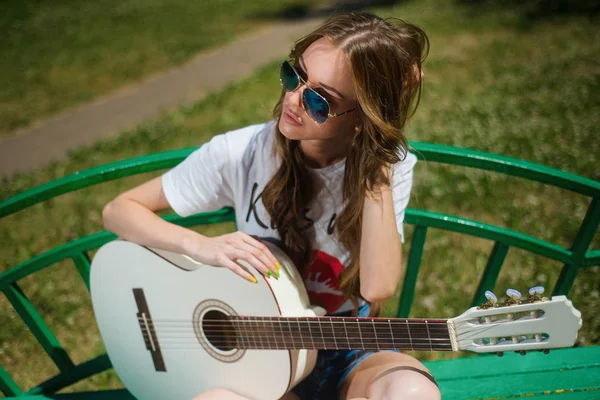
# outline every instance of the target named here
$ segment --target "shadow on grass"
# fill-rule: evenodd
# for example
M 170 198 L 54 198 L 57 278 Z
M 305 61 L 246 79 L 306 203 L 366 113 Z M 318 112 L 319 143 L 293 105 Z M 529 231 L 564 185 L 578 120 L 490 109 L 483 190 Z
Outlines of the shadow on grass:
M 563 16 L 569 16 L 580 15 L 593 17 L 600 15 L 600 1 L 596 0 L 456 0 L 459 4 L 476 8 L 480 7 L 493 8 L 504 8 L 509 7 L 520 12 L 525 22 L 535 22 L 547 18 Z
M 384 6 L 390 6 L 401 2 L 401 0 L 346 0 L 342 1 L 334 1 L 325 6 L 312 7 L 306 4 L 294 4 L 287 7 L 282 10 L 274 12 L 270 12 L 266 10 L 253 16 L 258 19 L 281 20 L 289 21 L 292 20 L 302 20 L 306 19 L 330 16 L 341 12 L 360 11 L 373 7 Z

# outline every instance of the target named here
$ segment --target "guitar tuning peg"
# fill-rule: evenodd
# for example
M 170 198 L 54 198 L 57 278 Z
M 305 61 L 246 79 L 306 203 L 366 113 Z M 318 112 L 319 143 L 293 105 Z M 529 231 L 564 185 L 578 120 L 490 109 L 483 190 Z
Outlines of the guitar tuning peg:
M 503 356 L 503 352 L 498 352 L 496 353 L 498 357 L 502 357 Z
M 511 299 L 507 301 L 508 305 L 515 304 L 519 304 L 519 300 L 522 296 L 520 292 L 514 289 L 507 289 L 506 293 L 509 297 Z
M 526 355 L 526 351 L 524 350 L 518 350 L 514 352 L 518 354 L 519 354 L 523 356 Z
M 488 290 L 485 292 L 485 296 L 492 305 L 495 305 L 497 302 L 497 298 L 494 294 L 494 293 Z
M 543 294 L 545 289 L 544 288 L 543 286 L 536 286 L 529 289 L 529 293 L 531 296 Z
M 541 301 L 542 299 L 540 295 L 544 293 L 544 289 L 545 290 L 543 286 L 536 286 L 529 289 L 529 296 L 530 294 L 529 302 Z
M 490 307 L 496 307 L 497 305 L 497 298 L 494 294 L 494 293 L 488 290 L 484 292 L 484 294 L 488 301 L 483 303 L 482 304 L 479 308 L 482 309 L 486 309 Z M 487 321 L 490 322 L 492 321 Z

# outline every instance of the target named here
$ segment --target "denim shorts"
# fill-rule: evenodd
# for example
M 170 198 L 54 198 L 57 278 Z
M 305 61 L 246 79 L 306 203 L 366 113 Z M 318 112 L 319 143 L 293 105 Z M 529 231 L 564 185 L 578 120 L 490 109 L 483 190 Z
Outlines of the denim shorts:
M 340 390 L 350 372 L 369 356 L 378 352 L 371 350 L 319 350 L 315 367 L 313 371 L 302 381 L 291 390 L 302 400 L 333 400 L 338 398 Z M 367 317 L 370 311 L 369 306 L 366 304 L 359 308 L 358 317 Z M 333 316 L 349 316 L 351 312 L 345 313 L 333 314 Z

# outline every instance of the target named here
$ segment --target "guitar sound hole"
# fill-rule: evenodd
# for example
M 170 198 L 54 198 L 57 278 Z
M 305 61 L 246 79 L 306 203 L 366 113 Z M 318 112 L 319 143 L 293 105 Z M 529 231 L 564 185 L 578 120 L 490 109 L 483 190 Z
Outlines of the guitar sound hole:
M 202 322 L 202 327 L 205 337 L 213 346 L 222 351 L 230 351 L 236 348 L 236 341 L 235 328 L 229 319 L 227 315 L 217 310 L 210 310 L 204 316 Z

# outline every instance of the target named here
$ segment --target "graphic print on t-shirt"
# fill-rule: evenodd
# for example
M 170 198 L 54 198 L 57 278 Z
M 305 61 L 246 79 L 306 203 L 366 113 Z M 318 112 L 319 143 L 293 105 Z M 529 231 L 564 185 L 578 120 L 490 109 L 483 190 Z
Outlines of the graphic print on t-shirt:
M 347 299 L 340 291 L 339 286 L 339 275 L 344 268 L 343 264 L 336 258 L 320 250 L 313 250 L 313 262 L 304 269 L 303 278 L 311 303 L 318 305 L 326 309 L 328 314 L 332 313 L 338 310 Z

